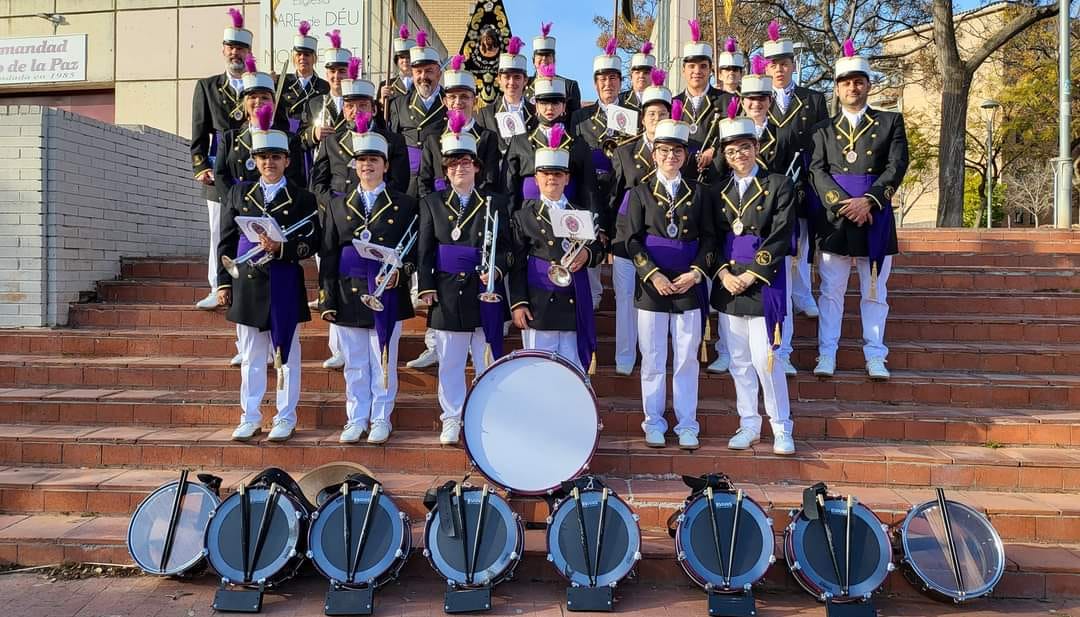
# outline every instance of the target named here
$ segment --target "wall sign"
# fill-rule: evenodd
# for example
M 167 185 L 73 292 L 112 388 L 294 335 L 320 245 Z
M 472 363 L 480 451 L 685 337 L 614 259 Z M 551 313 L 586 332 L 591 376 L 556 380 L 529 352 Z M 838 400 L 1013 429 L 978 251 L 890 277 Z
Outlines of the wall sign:
M 10 38 L 0 38 L 0 84 L 68 82 L 86 80 L 86 34 L 75 35 Z

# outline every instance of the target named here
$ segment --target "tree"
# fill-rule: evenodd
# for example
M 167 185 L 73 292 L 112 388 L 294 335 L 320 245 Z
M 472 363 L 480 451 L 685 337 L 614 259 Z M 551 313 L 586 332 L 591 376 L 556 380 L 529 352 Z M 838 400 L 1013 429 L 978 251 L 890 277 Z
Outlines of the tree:
M 1011 216 L 1015 211 L 1030 213 L 1034 221 L 1034 226 L 1038 229 L 1041 219 L 1052 211 L 1054 198 L 1054 171 L 1049 162 L 1027 159 L 1017 163 L 1008 171 L 1003 174 L 1003 182 L 1005 189 L 1007 213 Z
M 918 200 L 931 191 L 937 184 L 937 148 L 920 130 L 910 130 L 908 140 L 910 163 L 903 182 L 894 195 L 892 202 L 899 218 L 899 224 L 903 225 L 906 217 Z M 919 125 L 923 123 L 923 119 L 919 117 L 906 118 L 908 123 L 914 125 Z

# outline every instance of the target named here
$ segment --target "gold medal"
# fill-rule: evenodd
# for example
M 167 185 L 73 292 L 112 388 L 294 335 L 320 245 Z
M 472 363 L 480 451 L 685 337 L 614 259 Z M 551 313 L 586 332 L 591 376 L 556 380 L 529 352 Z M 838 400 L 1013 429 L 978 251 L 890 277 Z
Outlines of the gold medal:
M 455 226 L 452 230 L 450 235 L 452 240 L 456 242 L 460 239 L 461 235 L 461 231 L 460 227 Z
M 737 235 L 741 235 L 744 230 L 744 225 L 741 219 L 737 219 L 732 225 L 732 231 Z
M 678 229 L 674 222 L 672 222 L 666 227 L 666 231 L 670 238 L 676 238 L 678 234 Z

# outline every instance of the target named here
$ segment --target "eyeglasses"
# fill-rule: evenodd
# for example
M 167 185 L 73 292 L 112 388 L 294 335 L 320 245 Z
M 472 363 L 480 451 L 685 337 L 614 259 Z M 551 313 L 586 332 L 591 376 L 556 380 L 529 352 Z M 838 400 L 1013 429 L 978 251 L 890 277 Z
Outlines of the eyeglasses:
M 723 151 L 724 155 L 729 158 L 733 158 L 739 155 L 747 155 L 751 153 L 752 147 L 751 145 L 742 145 L 744 146 L 729 148 L 725 148 Z
M 470 167 L 473 165 L 473 161 L 470 159 L 455 159 L 445 163 L 445 167 L 448 169 L 458 168 L 467 166 Z
M 674 157 L 679 157 L 683 155 L 685 151 L 681 148 L 658 147 L 654 150 L 661 158 Z
M 285 160 L 287 158 L 286 155 L 279 153 L 261 153 L 254 156 L 257 161 L 262 161 L 267 160 L 276 162 Z

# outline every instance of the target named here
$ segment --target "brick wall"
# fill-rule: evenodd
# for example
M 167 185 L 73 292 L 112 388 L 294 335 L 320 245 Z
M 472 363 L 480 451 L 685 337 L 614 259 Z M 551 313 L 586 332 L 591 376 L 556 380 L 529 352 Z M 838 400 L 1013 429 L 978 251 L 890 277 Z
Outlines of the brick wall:
M 207 235 L 206 207 L 196 184 L 191 180 L 188 141 L 177 136 L 141 126 L 119 127 L 55 109 L 30 106 L 0 106 L 0 187 L 0 326 L 64 325 L 67 321 L 67 305 L 94 288 L 96 281 L 118 276 L 121 257 L 204 254 Z

